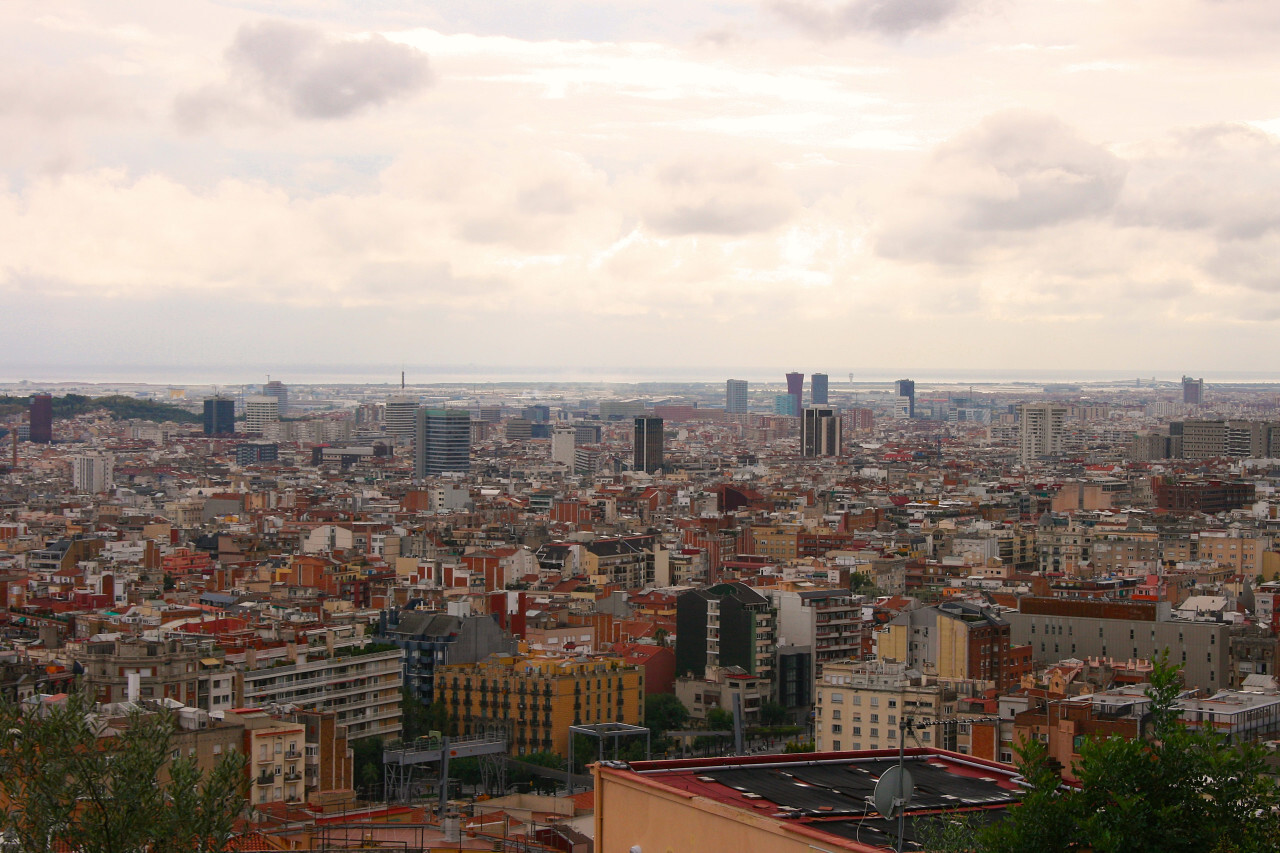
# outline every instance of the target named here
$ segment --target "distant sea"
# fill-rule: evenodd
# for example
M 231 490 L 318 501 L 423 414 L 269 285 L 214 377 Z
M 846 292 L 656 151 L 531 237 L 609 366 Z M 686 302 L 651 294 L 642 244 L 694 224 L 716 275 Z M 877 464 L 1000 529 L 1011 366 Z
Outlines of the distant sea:
M 191 366 L 135 365 L 26 365 L 0 364 L 0 384 L 11 385 L 25 381 L 34 384 L 77 384 L 238 385 L 261 384 L 269 378 L 296 385 L 399 385 L 402 368 L 408 385 L 517 383 L 521 384 L 588 383 L 719 383 L 730 377 L 758 383 L 782 384 L 789 369 L 812 373 L 814 366 L 752 367 L 601 367 L 581 366 L 391 365 L 208 365 Z M 1063 368 L 991 369 L 886 367 L 851 369 L 826 368 L 833 389 L 852 381 L 856 385 L 886 383 L 907 377 L 921 384 L 1086 384 L 1113 383 L 1139 385 L 1179 382 L 1183 373 L 1177 370 L 1098 370 Z M 1280 371 L 1199 370 L 1190 372 L 1208 383 L 1253 384 L 1280 383 Z

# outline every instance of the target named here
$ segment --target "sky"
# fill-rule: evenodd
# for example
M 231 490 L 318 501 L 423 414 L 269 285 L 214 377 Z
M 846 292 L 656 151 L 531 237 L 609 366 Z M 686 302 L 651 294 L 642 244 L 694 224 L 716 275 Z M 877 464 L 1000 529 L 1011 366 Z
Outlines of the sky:
M 1280 4 L 1267 0 L 546 0 L 280 0 L 10 1 L 0 4 L 0 379 L 219 374 L 229 381 L 331 372 L 392 380 L 408 365 L 418 381 L 461 370 L 591 376 L 611 369 L 654 378 L 793 370 L 865 375 L 888 369 L 1280 376 L 1280 51 Z

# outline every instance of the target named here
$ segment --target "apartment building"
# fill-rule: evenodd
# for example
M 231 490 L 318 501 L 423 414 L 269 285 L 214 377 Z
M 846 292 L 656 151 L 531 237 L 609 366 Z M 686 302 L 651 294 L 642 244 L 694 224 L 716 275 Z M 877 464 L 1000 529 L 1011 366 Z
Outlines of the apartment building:
M 521 755 L 544 750 L 567 756 L 569 725 L 615 722 L 643 725 L 644 691 L 644 670 L 614 657 L 575 658 L 496 655 L 483 662 L 441 666 L 436 673 L 436 698 L 445 704 L 452 719 L 457 721 L 459 735 L 479 734 L 496 728 L 506 732 L 511 754 Z
M 348 738 L 352 741 L 367 737 L 394 737 L 401 731 L 402 650 L 390 644 L 370 644 L 362 647 L 348 647 L 333 651 L 297 650 L 291 662 L 278 661 L 267 667 L 246 670 L 243 675 L 243 706 L 254 707 L 293 705 L 306 710 L 333 711 L 339 724 L 346 726 Z
M 814 737 L 815 751 L 869 750 L 899 747 L 905 718 L 913 720 L 910 730 L 906 730 L 907 746 L 954 748 L 955 726 L 950 722 L 923 723 L 918 721 L 942 720 L 954 716 L 958 694 L 954 686 L 941 684 L 902 663 L 877 661 L 870 662 L 829 663 L 815 685 Z

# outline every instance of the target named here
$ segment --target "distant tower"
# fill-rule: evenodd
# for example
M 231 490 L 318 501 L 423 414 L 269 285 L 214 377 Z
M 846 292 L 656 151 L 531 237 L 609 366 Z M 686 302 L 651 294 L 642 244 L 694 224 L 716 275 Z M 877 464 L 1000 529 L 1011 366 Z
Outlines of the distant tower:
M 264 386 L 263 395 L 274 397 L 278 400 L 278 412 L 281 417 L 288 413 L 289 399 L 288 387 L 278 380 L 271 380 Z
M 1021 461 L 1025 464 L 1040 457 L 1060 455 L 1063 451 L 1063 441 L 1064 425 L 1068 409 L 1064 405 L 1053 403 L 1038 403 L 1019 406 L 1020 422 L 1020 451 Z
M 824 406 L 828 404 L 828 375 L 824 373 L 816 373 L 811 376 L 811 404 L 815 406 Z
M 1182 381 L 1183 403 L 1191 405 L 1203 405 L 1203 378 L 1195 379 L 1187 376 L 1183 376 Z
M 650 417 L 636 417 L 634 423 L 634 469 L 653 473 L 663 467 L 664 431 L 662 418 Z
M 419 404 L 417 398 L 409 395 L 393 395 L 387 399 L 385 406 L 384 421 L 386 431 L 389 435 L 405 439 L 412 439 L 416 429 L 416 415 Z
M 746 414 L 748 410 L 748 382 L 744 380 L 728 379 L 726 383 L 726 413 L 733 414 Z
M 551 438 L 551 460 L 564 465 L 571 471 L 574 467 L 576 438 L 577 429 L 569 424 L 555 426 L 552 431 Z
M 52 442 L 52 396 L 47 394 L 38 394 L 33 396 L 30 404 L 29 419 L 30 429 L 29 440 L 34 443 L 43 443 L 47 444 Z
M 452 408 L 421 408 L 417 412 L 415 450 L 414 448 L 415 477 L 419 479 L 448 472 L 467 473 L 470 466 L 471 418 L 468 410 Z
M 72 472 L 73 486 L 77 491 L 88 494 L 97 494 L 105 491 L 113 485 L 113 456 L 108 453 L 94 453 L 74 456 Z
M 274 396 L 261 395 L 245 398 L 245 432 L 251 434 L 263 434 L 268 424 L 279 422 L 279 399 Z
M 907 418 L 914 418 L 915 414 L 915 380 L 905 379 L 895 381 L 895 393 L 900 398 L 906 398 L 908 402 L 907 409 Z
M 804 410 L 802 424 L 802 456 L 810 457 L 839 456 L 841 451 L 841 421 L 834 409 L 829 407 L 811 407 Z
M 232 435 L 235 431 L 235 402 L 231 397 L 213 396 L 203 400 L 203 431 L 206 436 Z
M 790 414 L 797 417 L 801 414 L 804 378 L 804 374 L 795 372 L 786 373 L 787 387 L 787 394 L 793 398 L 792 410 Z

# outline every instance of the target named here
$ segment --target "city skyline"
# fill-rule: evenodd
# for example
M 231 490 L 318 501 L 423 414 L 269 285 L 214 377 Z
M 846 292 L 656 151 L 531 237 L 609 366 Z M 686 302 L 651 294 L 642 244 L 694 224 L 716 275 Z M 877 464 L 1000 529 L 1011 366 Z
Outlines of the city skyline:
M 9 237 L 0 267 L 0 362 L 14 379 L 226 366 L 239 375 L 333 363 L 366 377 L 387 365 L 544 365 L 549 369 L 639 370 L 663 377 L 696 363 L 705 379 L 735 375 L 746 342 L 756 362 L 841 376 L 863 363 L 918 376 L 934 365 L 1090 373 L 1132 365 L 1143 375 L 1264 376 L 1279 313 L 1270 261 L 1280 230 L 1268 192 L 1280 182 L 1280 120 L 1273 38 L 1280 7 L 1257 0 L 1147 4 L 786 0 L 703 3 L 558 1 L 532 8 L 514 4 L 199 3 L 5 3 L 0 116 L 0 226 Z M 615 344 L 642 339 L 654 345 L 623 354 Z

